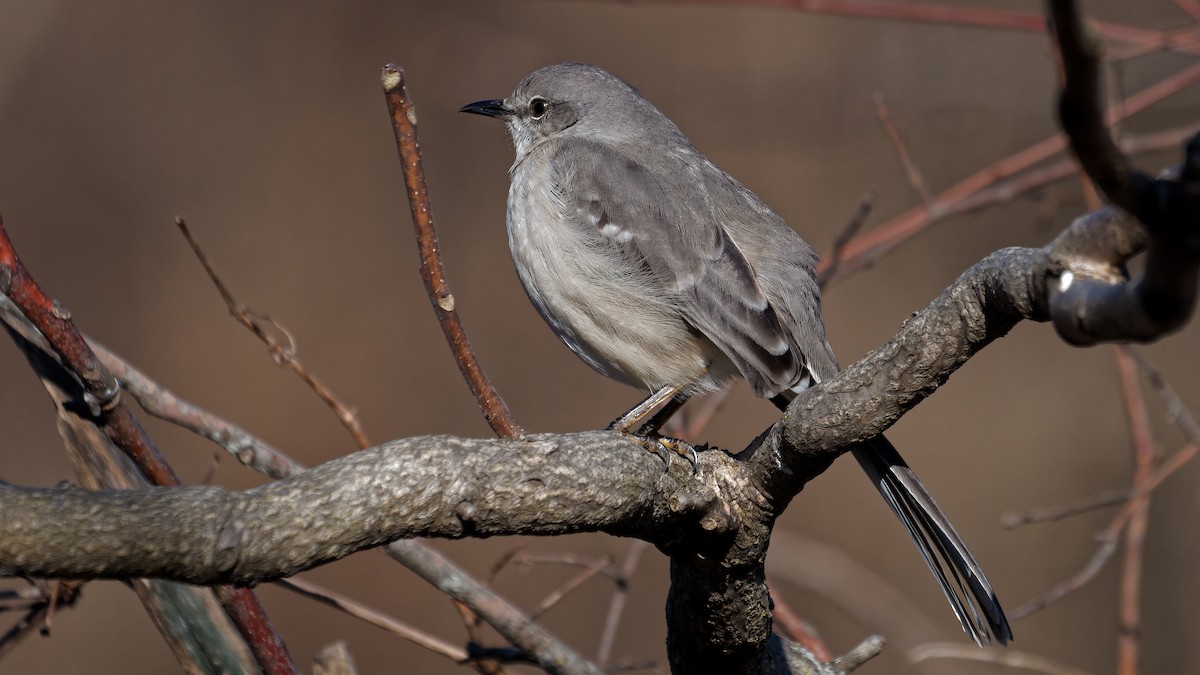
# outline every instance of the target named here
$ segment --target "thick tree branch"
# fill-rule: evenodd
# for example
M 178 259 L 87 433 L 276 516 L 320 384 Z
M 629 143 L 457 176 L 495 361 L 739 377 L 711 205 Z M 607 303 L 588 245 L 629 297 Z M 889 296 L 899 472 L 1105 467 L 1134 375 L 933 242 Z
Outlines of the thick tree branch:
M 1064 339 L 1077 345 L 1117 340 L 1150 341 L 1183 326 L 1195 307 L 1200 270 L 1200 134 L 1188 143 L 1182 167 L 1176 175 L 1153 179 L 1138 171 L 1112 140 L 1104 117 L 1100 67 L 1102 52 L 1098 39 L 1088 33 L 1074 0 L 1048 0 L 1048 11 L 1061 58 L 1063 84 L 1059 102 L 1059 115 L 1071 147 L 1088 176 L 1116 206 L 1137 218 L 1145 227 L 1145 233 L 1123 232 L 1124 237 L 1135 240 L 1145 238 L 1146 244 L 1137 241 L 1135 253 L 1147 247 L 1147 268 L 1135 279 L 1126 283 L 1124 266 L 1131 254 L 1119 247 L 1079 247 L 1057 260 L 1064 268 L 1058 279 L 1059 296 L 1055 298 L 1054 324 Z
M 661 460 L 615 432 L 591 432 L 562 436 L 532 436 L 520 441 L 424 437 L 395 441 L 323 464 L 302 475 L 242 492 L 231 492 L 215 487 L 191 486 L 168 490 L 89 492 L 68 486 L 42 490 L 0 485 L 0 507 L 7 516 L 0 525 L 0 574 L 46 577 L 161 577 L 201 584 L 224 583 L 250 584 L 276 578 L 386 542 L 415 536 L 456 538 L 517 534 L 558 534 L 591 531 L 638 535 L 665 546 L 717 537 L 733 529 L 716 497 L 702 480 L 734 467 L 723 453 L 709 452 L 699 477 L 680 461 L 664 472 Z
M 1066 129 L 1085 166 L 1112 198 L 1142 222 L 1111 208 L 1082 217 L 1044 249 L 1004 249 L 973 266 L 927 307 L 908 319 L 894 338 L 836 376 L 798 396 L 782 419 L 746 452 L 734 457 L 718 451 L 702 452 L 694 475 L 683 461 L 666 466 L 627 438 L 603 432 L 489 441 L 441 437 L 399 440 L 322 465 L 306 474 L 244 492 L 207 488 L 88 493 L 72 487 L 36 490 L 0 485 L 0 573 L 42 576 L 157 576 L 199 583 L 250 583 L 284 576 L 370 546 L 414 536 L 460 537 L 602 531 L 651 541 L 671 556 L 671 588 L 668 603 L 669 655 L 675 671 L 693 673 L 843 672 L 852 664 L 820 665 L 792 644 L 773 635 L 763 564 L 774 519 L 802 487 L 848 448 L 878 434 L 930 394 L 973 355 L 1023 320 L 1052 321 L 1067 340 L 1081 344 L 1109 340 L 1152 340 L 1181 325 L 1194 306 L 1200 250 L 1195 226 L 1200 176 L 1200 142 L 1193 140 L 1178 179 L 1149 181 L 1121 166 L 1096 169 L 1088 156 L 1111 157 L 1110 147 L 1091 152 L 1084 137 L 1103 127 L 1093 84 L 1072 74 L 1074 55 L 1064 53 L 1068 86 L 1082 86 L 1082 124 Z M 1126 279 L 1124 263 L 1147 250 L 1145 270 L 1135 281 Z M 1079 22 L 1059 21 L 1076 33 L 1061 41 L 1065 53 L 1084 45 Z M 452 312 L 453 296 L 433 293 L 441 312 Z M 439 587 L 454 596 L 453 580 L 438 573 Z M 409 107 L 396 123 L 412 122 Z
M 204 487 L 94 494 L 71 488 L 36 490 L 0 487 L 0 573 L 39 576 L 162 576 L 198 583 L 251 583 L 281 576 L 396 538 L 418 536 L 456 537 L 601 531 L 647 539 L 672 554 L 672 587 L 668 610 L 673 666 L 681 672 L 723 672 L 757 661 L 764 672 L 780 672 L 789 651 L 770 638 L 770 612 L 762 569 L 771 523 L 797 490 L 851 445 L 879 433 L 932 392 L 972 355 L 1024 319 L 1046 320 L 1052 311 L 1057 260 L 1067 251 L 1094 249 L 1109 256 L 1133 254 L 1143 242 L 1137 222 L 1110 209 L 1082 217 L 1045 249 L 1002 249 L 971 268 L 929 306 L 908 320 L 896 337 L 832 379 L 802 395 L 754 450 L 734 457 L 719 451 L 702 451 L 696 474 L 682 461 L 664 469 L 661 460 L 622 436 L 606 432 L 534 437 L 517 441 L 420 438 L 396 441 L 322 465 L 303 475 L 240 493 Z M 296 513 L 310 516 L 294 523 Z
M 573 651 L 504 598 L 462 570 L 443 555 L 417 540 L 397 540 L 385 547 L 384 552 L 448 596 L 466 606 L 549 672 L 576 673 L 596 673 L 600 670 Z M 122 386 L 153 414 L 190 429 L 221 445 L 250 467 L 277 478 L 295 475 L 306 469 L 264 442 L 220 417 L 180 399 L 118 357 L 92 342 L 92 346 L 108 368 L 120 379 Z M 0 317 L 16 335 L 27 355 L 44 360 L 47 367 L 39 370 L 43 379 L 55 377 L 63 371 L 50 356 L 49 346 L 28 320 L 4 295 L 0 294 Z M 105 465 L 105 456 L 89 456 L 78 463 L 89 465 Z M 140 581 L 133 584 L 136 591 L 144 585 L 152 588 L 172 582 Z M 81 435 L 86 434 L 91 425 L 86 419 L 78 418 Z M 187 625 L 180 625 L 183 636 L 198 634 Z M 169 620 L 162 625 L 177 626 L 181 621 Z M 71 410 L 85 409 L 82 405 L 72 404 Z M 99 490 L 104 484 L 84 484 Z M 77 387 L 75 383 L 67 381 L 62 386 Z M 198 593 L 205 589 L 186 586 Z

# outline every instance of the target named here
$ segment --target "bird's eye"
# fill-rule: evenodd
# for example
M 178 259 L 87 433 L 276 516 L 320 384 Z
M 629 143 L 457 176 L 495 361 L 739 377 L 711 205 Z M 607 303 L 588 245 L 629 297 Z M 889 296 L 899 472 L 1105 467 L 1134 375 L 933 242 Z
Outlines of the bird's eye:
M 533 98 L 529 104 L 529 111 L 532 118 L 539 119 L 544 116 L 551 104 L 546 100 L 542 98 Z

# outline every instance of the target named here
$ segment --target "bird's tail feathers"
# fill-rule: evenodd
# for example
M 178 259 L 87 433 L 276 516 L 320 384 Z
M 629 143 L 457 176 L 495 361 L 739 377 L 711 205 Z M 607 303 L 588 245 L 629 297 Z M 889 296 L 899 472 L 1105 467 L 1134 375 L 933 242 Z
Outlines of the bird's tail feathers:
M 927 563 L 966 633 L 980 646 L 990 643 L 993 639 L 1006 645 L 1012 638 L 1011 629 L 995 594 L 982 570 L 949 520 L 925 487 L 886 438 L 879 436 L 856 448 L 853 454 L 893 511 L 902 522 Z
M 982 570 L 949 520 L 925 487 L 888 440 L 882 434 L 856 447 L 853 453 L 856 459 L 889 506 L 905 527 L 941 588 L 966 633 L 981 647 L 994 639 L 1006 645 L 1012 638 L 1011 629 L 997 598 Z M 771 398 L 772 402 L 782 410 L 799 393 L 789 390 Z

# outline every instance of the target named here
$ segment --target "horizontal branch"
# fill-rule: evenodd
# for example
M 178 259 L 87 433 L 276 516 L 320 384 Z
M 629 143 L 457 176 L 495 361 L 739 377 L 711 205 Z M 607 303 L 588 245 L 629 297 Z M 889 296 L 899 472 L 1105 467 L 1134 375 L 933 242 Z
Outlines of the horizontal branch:
M 559 436 L 532 436 L 520 441 L 422 437 L 395 441 L 323 464 L 304 474 L 238 493 L 206 486 L 130 491 L 89 492 L 69 485 L 45 490 L 0 485 L 0 574 L 42 577 L 160 577 L 200 584 L 226 583 L 250 584 L 281 577 L 387 542 L 410 537 L 482 537 L 510 534 L 561 534 L 596 531 L 638 536 L 667 547 L 684 537 L 693 540 L 731 528 L 711 489 L 703 487 L 701 478 L 733 463 L 723 452 L 706 452 L 702 475 L 693 476 L 689 464 L 676 460 L 666 472 L 662 460 L 616 432 L 589 432 Z

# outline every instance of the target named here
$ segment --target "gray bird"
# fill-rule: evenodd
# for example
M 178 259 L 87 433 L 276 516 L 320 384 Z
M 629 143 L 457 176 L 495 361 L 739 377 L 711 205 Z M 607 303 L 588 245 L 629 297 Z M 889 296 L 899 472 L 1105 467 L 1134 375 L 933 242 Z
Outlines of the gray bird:
M 770 399 L 782 409 L 800 391 L 835 375 L 839 369 L 823 330 L 814 251 L 766 204 L 699 153 L 676 126 L 629 85 L 601 68 L 575 62 L 546 67 L 527 76 L 507 99 L 478 101 L 460 110 L 504 119 L 515 146 L 507 211 L 507 232 L 516 270 L 533 305 L 558 336 L 591 367 L 610 378 L 652 391 L 651 397 L 613 423 L 627 433 L 659 405 L 667 404 L 642 430 L 655 429 L 691 396 L 715 390 L 734 375 L 743 377 L 757 396 Z M 941 586 L 964 629 L 976 643 L 1011 640 L 1011 629 L 988 581 L 946 516 L 890 443 L 882 436 L 856 447 L 852 453 L 909 532 Z

